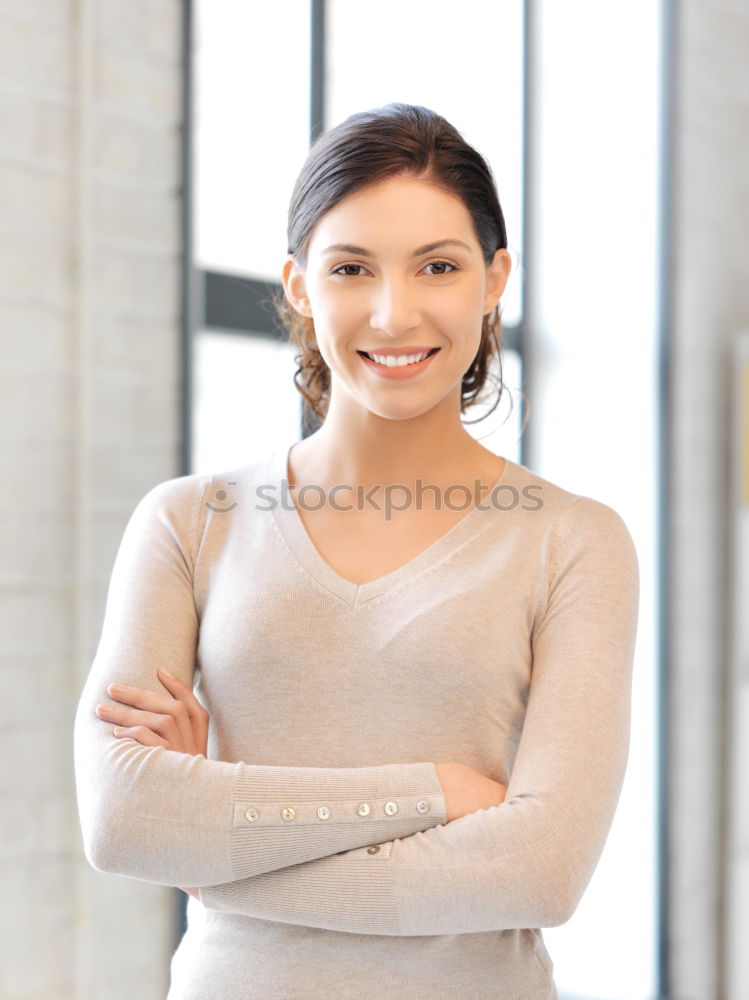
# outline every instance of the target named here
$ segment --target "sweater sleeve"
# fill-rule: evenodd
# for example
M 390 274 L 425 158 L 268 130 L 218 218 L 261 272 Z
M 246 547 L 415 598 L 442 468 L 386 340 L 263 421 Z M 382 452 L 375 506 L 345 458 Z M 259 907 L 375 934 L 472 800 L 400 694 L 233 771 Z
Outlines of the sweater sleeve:
M 164 667 L 189 684 L 193 684 L 200 622 L 194 596 L 193 573 L 200 540 L 206 477 L 195 475 L 166 481 L 153 488 L 136 507 L 127 524 L 113 566 L 98 647 L 77 707 L 74 729 L 74 759 L 77 799 L 86 857 L 95 869 L 162 884 L 200 886 L 243 879 L 415 832 L 446 821 L 445 798 L 433 763 L 419 762 L 345 768 L 272 766 L 214 760 L 157 747 L 144 747 L 132 739 L 114 737 L 114 725 L 96 717 L 96 705 L 112 701 L 106 690 L 111 682 L 165 692 L 156 672 Z
M 557 543 L 544 616 L 534 622 L 531 638 L 533 662 L 524 726 L 504 803 L 433 828 L 252 878 L 200 890 L 205 907 L 272 920 L 347 932 L 402 936 L 438 935 L 555 926 L 566 922 L 575 910 L 597 864 L 612 822 L 625 771 L 629 742 L 631 678 L 639 601 L 639 568 L 632 539 L 621 517 L 610 507 L 586 497 L 576 497 Z

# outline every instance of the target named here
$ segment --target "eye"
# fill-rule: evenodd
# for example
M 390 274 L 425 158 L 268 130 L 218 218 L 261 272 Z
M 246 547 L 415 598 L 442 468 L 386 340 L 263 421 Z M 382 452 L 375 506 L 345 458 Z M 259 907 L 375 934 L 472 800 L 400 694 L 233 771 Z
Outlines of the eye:
M 342 273 L 344 269 L 348 268 L 361 269 L 364 265 L 350 264 L 345 264 L 337 267 L 338 268 L 333 269 L 332 274 L 337 274 Z M 348 276 L 357 277 L 361 275 L 356 274 L 342 274 L 343 277 Z
M 428 263 L 425 267 L 443 267 L 450 268 L 454 271 L 460 270 L 457 266 L 445 261 L 441 260 L 437 260 Z M 439 276 L 445 274 L 452 273 L 449 271 L 438 271 L 435 276 Z
M 432 272 L 432 276 L 439 276 L 451 273 L 460 270 L 458 266 L 443 260 L 436 260 L 425 265 L 425 269 L 430 267 L 447 268 L 451 270 L 441 270 L 436 272 Z M 339 274 L 344 277 L 357 277 L 361 275 L 345 270 L 347 269 L 362 270 L 364 265 L 352 264 L 344 264 L 337 267 L 332 270 L 331 274 Z

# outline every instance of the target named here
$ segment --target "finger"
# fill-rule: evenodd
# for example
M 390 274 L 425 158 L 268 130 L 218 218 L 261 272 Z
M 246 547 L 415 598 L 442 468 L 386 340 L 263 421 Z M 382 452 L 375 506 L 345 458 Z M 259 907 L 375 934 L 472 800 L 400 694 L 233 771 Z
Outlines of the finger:
M 195 697 L 191 687 L 166 670 L 160 669 L 158 675 L 161 682 L 167 689 L 184 714 L 184 725 L 186 746 L 191 754 L 205 753 L 207 726 L 207 714 Z M 205 716 L 205 722 L 202 717 Z
M 96 708 L 97 715 L 104 720 L 113 722 L 120 726 L 135 727 L 143 727 L 160 736 L 168 748 L 183 752 L 188 752 L 185 748 L 179 726 L 172 715 L 148 712 L 125 705 L 118 704 L 114 705 L 101 704 Z
M 142 709 L 160 714 L 168 713 L 171 704 L 174 700 L 169 693 L 155 692 L 147 689 L 117 684 L 110 684 L 107 689 L 108 694 L 116 701 Z
M 166 742 L 155 733 L 143 726 L 135 726 L 131 727 L 115 727 L 113 731 L 115 736 L 119 738 L 130 738 L 145 746 L 164 746 L 168 748 Z
M 173 696 L 183 702 L 188 710 L 191 720 L 204 720 L 208 714 L 203 706 L 196 697 L 192 688 L 179 678 L 161 668 L 158 672 L 159 677 Z
M 193 734 L 187 708 L 183 703 L 172 697 L 169 693 L 155 692 L 147 689 L 115 684 L 110 684 L 107 691 L 113 699 L 134 707 L 163 716 L 171 716 L 175 721 L 179 736 L 180 748 L 187 752 L 192 752 Z M 165 735 L 171 735 L 164 732 L 160 726 L 158 731 Z
M 191 686 L 164 669 L 160 669 L 158 673 L 161 681 L 174 697 L 179 700 L 186 706 L 194 733 L 201 752 L 205 752 L 209 722 L 209 714 L 196 697 Z

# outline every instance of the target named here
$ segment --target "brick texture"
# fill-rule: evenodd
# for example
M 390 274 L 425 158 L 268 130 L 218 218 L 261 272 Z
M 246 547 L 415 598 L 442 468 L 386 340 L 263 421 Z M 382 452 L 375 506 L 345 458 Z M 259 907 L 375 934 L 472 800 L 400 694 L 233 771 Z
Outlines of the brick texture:
M 164 1000 L 174 933 L 174 897 L 171 890 L 93 871 L 83 856 L 74 797 L 71 727 L 78 696 L 97 645 L 111 565 L 127 519 L 137 501 L 153 484 L 178 474 L 179 308 L 179 169 L 182 6 L 175 0 L 34 0 L 6 0 L 0 7 L 0 305 L 0 438 L 6 471 L 0 482 L 0 674 L 3 692 L 0 750 L 3 761 L 0 866 L 4 891 L 0 996 L 9 1000 L 116 1000 L 127 997 Z

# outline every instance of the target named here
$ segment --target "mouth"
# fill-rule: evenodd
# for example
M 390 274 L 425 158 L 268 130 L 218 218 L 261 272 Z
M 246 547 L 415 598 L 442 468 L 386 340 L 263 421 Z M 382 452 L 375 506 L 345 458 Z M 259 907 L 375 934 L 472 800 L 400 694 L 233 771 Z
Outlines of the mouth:
M 364 365 L 376 376 L 389 382 L 417 379 L 432 363 L 441 348 L 428 348 L 417 352 L 399 354 L 358 351 Z
M 376 352 L 356 351 L 359 355 L 380 369 L 393 369 L 414 368 L 421 365 L 439 351 L 439 346 L 421 351 L 416 351 L 410 354 L 404 353 L 387 353 L 381 354 Z

